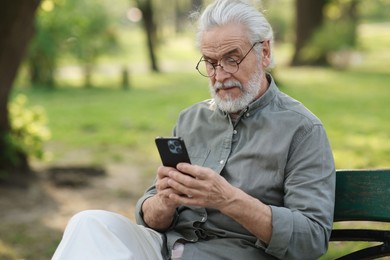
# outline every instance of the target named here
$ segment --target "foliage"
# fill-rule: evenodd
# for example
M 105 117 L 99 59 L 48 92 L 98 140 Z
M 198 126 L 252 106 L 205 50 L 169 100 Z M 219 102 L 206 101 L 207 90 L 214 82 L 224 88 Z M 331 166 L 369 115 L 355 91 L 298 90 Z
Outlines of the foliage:
M 78 59 L 85 68 L 87 81 L 86 84 L 91 84 L 89 80 L 91 69 L 97 58 L 104 53 L 108 53 L 118 47 L 116 30 L 113 21 L 114 17 L 112 9 L 107 7 L 105 2 L 92 0 L 43 0 L 36 21 L 37 33 L 31 45 L 28 58 L 28 61 L 32 82 L 36 85 L 54 86 L 54 73 L 57 67 L 58 60 L 67 54 Z
M 320 57 L 324 53 L 328 53 L 339 51 L 345 49 L 352 49 L 355 47 L 350 44 L 350 39 L 355 36 L 350 34 L 354 31 L 350 29 L 353 26 L 350 22 L 346 21 L 332 22 L 334 21 L 327 21 L 321 29 L 315 33 L 311 40 L 309 45 L 304 49 L 302 55 L 306 58 L 316 58 Z
M 265 15 L 269 22 L 272 26 L 274 33 L 274 37 L 276 42 L 282 42 L 291 41 L 294 37 L 294 31 L 292 26 L 294 19 L 294 13 L 290 11 L 294 9 L 294 2 L 287 0 L 268 0 L 264 2 L 262 9 Z
M 310 40 L 309 44 L 304 49 L 302 55 L 307 59 L 315 59 L 324 55 L 325 54 L 329 56 L 330 53 L 347 49 L 348 50 L 356 48 L 357 28 L 358 24 L 357 17 L 357 4 L 356 0 L 333 0 L 328 3 L 324 11 L 326 19 L 320 29 L 316 31 Z
M 7 139 L 9 144 L 9 159 L 17 164 L 17 160 L 16 153 L 23 153 L 30 157 L 35 157 L 40 159 L 44 159 L 45 155 L 43 147 L 44 142 L 50 139 L 51 133 L 47 125 L 47 120 L 44 108 L 39 106 L 27 107 L 27 96 L 20 94 L 9 104 L 9 110 L 11 125 L 11 129 L 10 134 Z
M 68 0 L 68 7 L 71 12 L 70 20 L 72 25 L 70 29 L 70 34 L 68 40 L 69 48 L 72 54 L 81 62 L 85 72 L 85 86 L 91 86 L 91 70 L 96 61 L 97 57 L 104 53 L 108 53 L 114 51 L 118 46 L 116 29 L 110 23 L 110 16 L 104 3 L 91 0 L 85 0 L 81 1 L 77 0 Z
M 362 17 L 365 21 L 376 22 L 388 21 L 389 17 L 390 9 L 390 0 L 377 0 L 373 1 L 361 1 L 359 11 Z
M 30 46 L 27 60 L 31 81 L 36 86 L 41 85 L 49 87 L 53 87 L 55 83 L 54 74 L 57 67 L 58 60 L 65 49 L 65 43 L 69 33 L 69 26 L 66 26 L 68 14 L 64 10 L 65 5 L 63 1 L 55 0 L 43 0 L 36 18 L 36 31 L 35 36 Z

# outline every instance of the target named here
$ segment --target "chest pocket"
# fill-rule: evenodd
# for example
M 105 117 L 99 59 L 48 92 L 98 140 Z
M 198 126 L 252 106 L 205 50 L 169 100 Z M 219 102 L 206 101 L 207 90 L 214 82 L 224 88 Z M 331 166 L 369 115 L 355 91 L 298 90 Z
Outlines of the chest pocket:
M 206 147 L 191 146 L 187 148 L 187 149 L 191 162 L 191 164 L 195 165 L 204 166 L 205 164 L 205 162 L 208 157 L 210 153 L 210 150 Z

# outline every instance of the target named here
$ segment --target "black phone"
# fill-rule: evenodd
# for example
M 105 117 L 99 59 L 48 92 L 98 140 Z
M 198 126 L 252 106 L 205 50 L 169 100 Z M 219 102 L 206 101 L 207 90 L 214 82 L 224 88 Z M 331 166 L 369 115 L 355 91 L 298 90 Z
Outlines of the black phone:
M 177 164 L 181 162 L 191 163 L 188 154 L 184 141 L 179 137 L 156 137 L 155 142 L 161 158 L 163 165 L 176 168 Z

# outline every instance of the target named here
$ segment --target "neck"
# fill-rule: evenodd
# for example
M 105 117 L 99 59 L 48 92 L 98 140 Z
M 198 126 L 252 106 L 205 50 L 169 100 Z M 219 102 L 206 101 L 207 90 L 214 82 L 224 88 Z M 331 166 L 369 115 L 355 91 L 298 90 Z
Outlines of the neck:
M 238 111 L 240 112 L 231 113 L 229 114 L 231 118 L 233 121 L 237 119 L 240 115 L 242 111 Z

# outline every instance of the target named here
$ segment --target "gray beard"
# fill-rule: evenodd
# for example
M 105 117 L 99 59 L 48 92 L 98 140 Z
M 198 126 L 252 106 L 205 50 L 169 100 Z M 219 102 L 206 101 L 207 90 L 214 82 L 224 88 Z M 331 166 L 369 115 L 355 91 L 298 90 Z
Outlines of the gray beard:
M 230 80 L 223 83 L 217 82 L 212 86 L 210 82 L 209 90 L 210 88 L 210 93 L 215 103 L 219 109 L 227 113 L 236 113 L 246 108 L 250 103 L 254 101 L 258 94 L 261 89 L 261 82 L 262 84 L 261 74 L 257 71 L 252 74 L 250 79 L 247 84 L 248 85 L 243 86 L 239 81 L 235 80 Z M 228 94 L 224 99 L 220 98 L 217 94 L 217 89 L 220 89 L 224 87 L 231 87 L 234 86 L 239 87 L 242 93 L 241 97 L 234 98 Z

